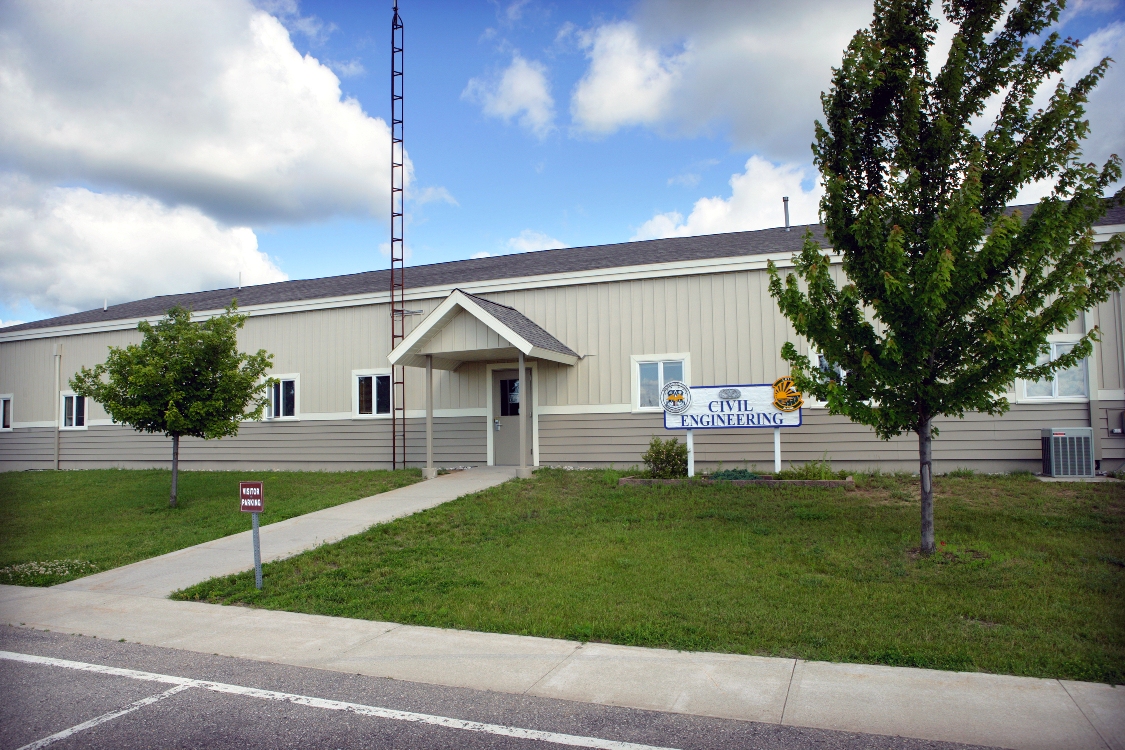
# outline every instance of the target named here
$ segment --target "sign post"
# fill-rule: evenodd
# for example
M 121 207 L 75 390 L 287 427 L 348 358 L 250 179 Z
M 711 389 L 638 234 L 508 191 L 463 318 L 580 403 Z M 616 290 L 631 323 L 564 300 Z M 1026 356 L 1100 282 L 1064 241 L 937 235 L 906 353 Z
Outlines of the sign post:
M 781 427 L 801 427 L 803 399 L 789 377 L 781 377 L 771 384 L 708 386 L 690 387 L 679 381 L 668 382 L 661 391 L 661 405 L 664 411 L 665 428 L 671 430 L 685 430 L 688 450 L 688 476 L 694 476 L 694 429 L 772 428 L 774 440 L 774 473 L 781 472 Z
M 240 511 L 252 513 L 252 528 L 253 552 L 255 575 L 255 584 L 257 589 L 261 591 L 263 584 L 261 561 L 259 531 L 259 514 L 264 508 L 263 482 L 240 482 L 239 486 L 240 496 Z

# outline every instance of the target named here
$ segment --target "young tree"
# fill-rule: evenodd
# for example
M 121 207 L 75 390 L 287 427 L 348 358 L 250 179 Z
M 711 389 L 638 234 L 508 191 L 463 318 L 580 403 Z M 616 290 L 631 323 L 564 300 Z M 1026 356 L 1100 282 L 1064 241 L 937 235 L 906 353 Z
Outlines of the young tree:
M 191 310 L 175 306 L 154 326 L 144 320 L 137 325 L 143 342 L 122 348 L 110 346 L 107 360 L 91 369 L 84 367 L 70 382 L 72 390 L 101 404 L 116 423 L 128 424 L 138 431 L 166 434 L 172 438 L 172 478 L 170 507 L 177 507 L 179 443 L 182 435 L 211 439 L 236 435 L 242 419 L 259 419 L 268 400 L 269 381 L 261 378 L 272 363 L 272 356 L 262 349 L 253 355 L 237 351 L 237 332 L 244 324 L 246 315 L 237 314 L 234 302 L 223 314 L 195 324 L 191 320 Z
M 1091 354 L 1096 328 L 1068 353 L 1044 364 L 1048 338 L 1125 283 L 1121 236 L 1096 247 L 1090 227 L 1106 210 L 1105 193 L 1122 175 L 1117 155 L 1100 168 L 1082 161 L 1080 144 L 1088 130 L 1083 104 L 1111 62 L 1107 58 L 1068 88 L 1060 78 L 1042 109 L 1033 109 L 1036 93 L 1073 60 L 1079 42 L 1052 34 L 1029 46 L 1056 22 L 1064 2 L 1047 0 L 944 0 L 944 15 L 956 31 L 945 64 L 932 76 L 928 57 L 938 25 L 927 0 L 876 0 L 873 23 L 854 36 L 822 102 L 826 122 L 817 122 L 813 153 L 826 190 L 820 209 L 831 247 L 842 256 L 843 284 L 835 283 L 827 257 L 809 235 L 784 284 L 771 264 L 770 292 L 795 329 L 825 358 L 827 366 L 812 363 L 789 342 L 782 348 L 799 388 L 827 402 L 830 412 L 873 427 L 882 440 L 910 431 L 918 435 L 921 491 L 921 552 L 934 550 L 932 467 L 934 417 L 960 417 L 972 410 L 997 415 L 1009 409 L 1004 395 L 1015 378 L 1038 380 L 1073 366 Z M 1004 211 L 1023 185 L 1053 179 L 1057 187 L 1026 216 Z

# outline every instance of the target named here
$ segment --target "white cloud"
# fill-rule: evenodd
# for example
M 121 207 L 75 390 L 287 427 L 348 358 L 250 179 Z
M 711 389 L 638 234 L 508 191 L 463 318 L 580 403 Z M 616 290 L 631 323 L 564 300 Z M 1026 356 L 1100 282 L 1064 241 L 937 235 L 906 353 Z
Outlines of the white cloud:
M 476 253 L 475 253 L 470 256 L 471 259 L 481 259 L 485 258 L 492 257 L 492 254 L 486 251 L 481 251 Z
M 315 16 L 300 16 L 298 0 L 256 0 L 255 6 L 277 17 L 291 32 L 298 33 L 308 38 L 312 44 L 323 44 L 337 28 L 335 24 L 326 24 L 319 18 Z
M 819 93 L 829 87 L 831 66 L 839 64 L 842 52 L 855 31 L 870 24 L 872 8 L 871 0 L 844 0 L 829 4 L 807 0 L 781 3 L 752 0 L 734 4 L 723 0 L 644 0 L 635 7 L 631 20 L 610 22 L 578 35 L 590 59 L 588 71 L 572 93 L 571 112 L 578 129 L 602 135 L 632 124 L 691 135 L 702 132 L 717 122 L 728 124 L 735 144 L 779 161 L 809 160 L 813 120 L 820 116 Z
M 484 114 L 508 121 L 518 116 L 519 123 L 538 137 L 543 138 L 553 129 L 554 113 L 554 101 L 550 93 L 550 86 L 546 76 L 547 68 L 536 60 L 528 61 L 516 51 L 511 63 L 496 79 L 489 81 L 478 78 L 471 79 L 462 94 L 462 98 L 481 104 Z
M 366 115 L 356 100 L 342 98 L 338 78 L 327 66 L 296 51 L 282 22 L 244 0 L 202 0 L 192 3 L 139 3 L 117 0 L 95 3 L 40 0 L 11 0 L 0 16 L 0 163 L 41 180 L 74 181 L 154 196 L 167 205 L 187 204 L 228 223 L 299 221 L 342 215 L 384 216 L 389 202 L 389 132 L 385 121 Z M 287 21 L 309 33 L 320 32 L 289 14 Z
M 543 250 L 563 248 L 567 246 L 560 241 L 541 232 L 525 229 L 516 237 L 510 238 L 507 242 L 508 248 L 516 252 L 529 252 Z
M 340 76 L 345 78 L 363 75 L 366 71 L 361 61 L 354 59 L 349 61 L 326 61 L 326 64 Z
M 576 86 L 571 101 L 572 116 L 582 129 L 598 134 L 607 134 L 627 125 L 653 125 L 668 115 L 684 67 L 691 61 L 687 52 L 665 58 L 657 49 L 642 44 L 637 26 L 629 21 L 604 25 L 581 35 L 580 42 L 590 60 L 589 69 Z
M 1113 153 L 1125 157 L 1125 119 L 1122 115 L 1122 103 L 1125 99 L 1125 21 L 1116 21 L 1096 31 L 1083 39 L 1076 58 L 1064 68 L 1063 77 L 1071 85 L 1091 69 L 1104 57 L 1109 56 L 1115 60 L 1098 86 L 1091 94 L 1086 109 L 1087 118 L 1091 124 L 1089 136 L 1083 145 L 1084 158 L 1102 163 Z
M 17 320 L 0 320 L 0 328 L 19 325 L 27 321 Z
M 731 194 L 728 198 L 718 197 L 700 198 L 686 220 L 679 212 L 658 213 L 639 227 L 631 239 L 636 240 L 690 236 L 760 229 L 783 226 L 784 218 L 782 198 L 788 195 L 791 225 L 799 226 L 818 222 L 819 200 L 823 192 L 818 182 L 811 190 L 805 191 L 800 184 L 812 174 L 811 170 L 792 164 L 775 165 L 755 155 L 747 161 L 745 171 L 730 178 Z
M 602 136 L 624 127 L 640 125 L 671 134 L 698 135 L 716 127 L 728 127 L 733 144 L 777 162 L 810 161 L 814 119 L 823 119 L 819 95 L 830 87 L 831 66 L 838 65 L 851 36 L 871 23 L 872 0 L 795 0 L 785 3 L 752 0 L 736 3 L 723 0 L 639 0 L 626 21 L 614 20 L 576 34 L 568 27 L 560 31 L 559 40 L 577 39 L 589 58 L 588 69 L 572 94 L 570 106 L 575 129 Z M 1068 65 L 1064 75 L 1071 84 L 1107 54 L 1117 60 L 1090 99 L 1087 109 L 1092 129 L 1085 156 L 1100 162 L 1111 153 L 1125 151 L 1125 119 L 1120 116 L 1120 103 L 1125 96 L 1125 23 L 1111 18 L 1109 24 L 1085 37 L 1077 60 Z M 1112 0 L 1083 0 L 1069 4 L 1062 23 L 1077 16 L 1113 13 L 1121 4 Z M 952 38 L 953 25 L 942 20 L 931 55 L 931 70 L 940 69 Z M 1038 107 L 1051 92 L 1046 86 Z
M 282 281 L 288 277 L 258 248 L 255 233 L 248 227 L 225 227 L 193 207 L 169 207 L 152 198 L 133 195 L 96 193 L 84 188 L 45 187 L 33 183 L 24 176 L 0 175 L 0 297 L 9 305 L 26 300 L 37 308 L 68 312 L 100 307 L 106 298 L 112 303 L 157 295 L 236 286 L 241 271 L 243 285 Z
M 408 200 L 418 204 L 424 204 L 432 202 L 444 202 L 455 206 L 459 206 L 458 202 L 445 187 L 426 187 L 413 190 L 407 195 Z

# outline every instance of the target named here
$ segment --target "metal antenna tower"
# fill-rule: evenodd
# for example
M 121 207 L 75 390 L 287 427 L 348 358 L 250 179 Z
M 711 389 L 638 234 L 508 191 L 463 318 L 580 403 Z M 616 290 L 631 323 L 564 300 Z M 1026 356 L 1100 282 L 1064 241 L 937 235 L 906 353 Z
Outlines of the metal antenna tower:
M 404 339 L 406 314 L 404 295 L 404 156 L 403 131 L 403 23 L 398 11 L 398 0 L 394 0 L 394 13 L 392 23 L 392 62 L 391 101 L 392 106 L 391 151 L 391 270 L 390 278 L 391 344 L 392 350 Z M 406 467 L 405 366 L 393 366 L 391 379 L 392 439 L 392 468 Z

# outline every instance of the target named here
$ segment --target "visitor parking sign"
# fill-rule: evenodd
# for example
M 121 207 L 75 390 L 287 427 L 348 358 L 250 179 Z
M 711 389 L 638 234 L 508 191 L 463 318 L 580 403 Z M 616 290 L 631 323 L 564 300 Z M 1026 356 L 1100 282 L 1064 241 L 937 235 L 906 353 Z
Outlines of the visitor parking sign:
M 262 512 L 264 507 L 263 486 L 263 482 L 240 482 L 240 511 L 245 512 L 258 513 Z

